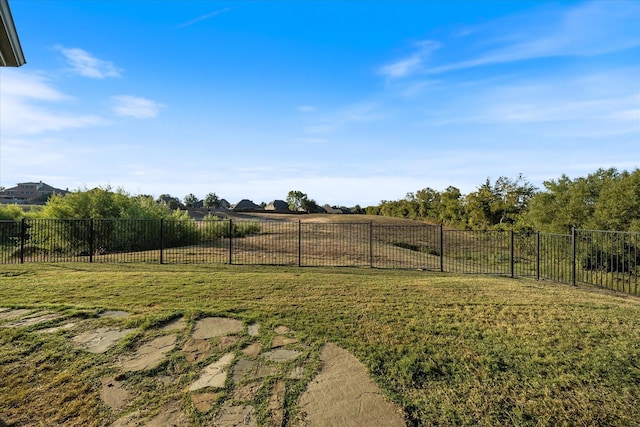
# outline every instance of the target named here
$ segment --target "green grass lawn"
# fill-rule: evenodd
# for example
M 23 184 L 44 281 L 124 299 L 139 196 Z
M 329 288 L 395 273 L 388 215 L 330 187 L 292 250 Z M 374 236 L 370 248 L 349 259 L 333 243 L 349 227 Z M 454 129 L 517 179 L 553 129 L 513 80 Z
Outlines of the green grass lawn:
M 213 265 L 77 264 L 29 264 L 3 266 L 0 272 L 0 307 L 50 309 L 69 317 L 91 319 L 103 310 L 124 310 L 131 313 L 126 325 L 144 330 L 181 314 L 190 322 L 205 315 L 228 316 L 269 326 L 287 325 L 309 343 L 335 342 L 360 359 L 391 400 L 403 407 L 408 425 L 546 425 L 640 426 L 640 299 L 533 280 L 361 268 L 311 268 Z M 73 332 L 37 333 L 43 325 L 29 328 L 0 328 L 0 426 L 14 421 L 21 425 L 67 422 L 76 425 L 102 425 L 109 420 L 109 411 L 99 402 L 98 391 L 107 355 L 95 355 L 73 350 L 68 339 Z

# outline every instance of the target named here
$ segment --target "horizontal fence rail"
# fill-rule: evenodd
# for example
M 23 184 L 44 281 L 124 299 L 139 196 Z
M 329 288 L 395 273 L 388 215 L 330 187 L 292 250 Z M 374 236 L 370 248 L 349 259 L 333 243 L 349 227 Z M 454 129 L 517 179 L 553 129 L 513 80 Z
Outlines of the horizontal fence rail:
M 639 233 L 585 230 L 573 230 L 571 234 L 482 230 L 449 230 L 435 225 L 389 225 L 369 223 L 348 223 L 224 220 L 213 220 L 55 219 L 23 219 L 18 221 L 0 221 L 0 264 L 39 262 L 97 262 L 210 263 L 307 266 L 367 266 L 372 268 L 415 269 L 460 273 L 506 275 L 512 277 L 530 277 L 575 285 L 581 283 L 638 296 L 638 266 L 640 262 Z

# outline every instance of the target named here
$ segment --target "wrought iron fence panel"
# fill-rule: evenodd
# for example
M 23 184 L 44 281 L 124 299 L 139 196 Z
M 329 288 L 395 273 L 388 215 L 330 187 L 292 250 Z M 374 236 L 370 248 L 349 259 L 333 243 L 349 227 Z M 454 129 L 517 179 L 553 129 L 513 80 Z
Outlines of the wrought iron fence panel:
M 367 223 L 342 223 L 236 220 L 216 220 L 60 219 L 24 219 L 17 221 L 0 221 L 0 264 L 35 262 L 142 262 L 165 263 L 211 263 L 322 266 L 368 266 L 374 268 L 407 268 L 459 273 L 509 275 L 513 277 L 528 277 L 570 284 L 581 283 L 639 296 L 638 278 L 640 261 L 639 233 L 587 230 L 573 230 L 571 234 L 535 233 L 489 230 L 446 230 L 441 226 L 423 225 L 391 225 Z
M 371 244 L 371 267 L 383 268 L 440 270 L 441 240 L 441 230 L 440 226 L 424 225 L 372 225 Z

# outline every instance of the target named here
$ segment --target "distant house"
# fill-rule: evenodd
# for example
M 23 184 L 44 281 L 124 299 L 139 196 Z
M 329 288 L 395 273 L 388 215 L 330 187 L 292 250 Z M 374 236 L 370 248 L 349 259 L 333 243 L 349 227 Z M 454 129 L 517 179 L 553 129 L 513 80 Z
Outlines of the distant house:
M 347 213 L 343 208 L 337 207 L 333 207 L 327 204 L 326 203 L 323 207 L 327 214 L 342 214 Z
M 231 207 L 232 210 L 236 212 L 252 212 L 265 210 L 260 206 L 247 199 L 244 199 L 239 202 Z
M 225 199 L 220 199 L 219 202 L 219 207 L 225 209 L 229 209 L 231 208 L 231 204 Z
M 281 213 L 291 213 L 291 212 L 288 205 L 285 201 L 281 200 L 274 200 L 274 201 L 268 204 L 265 208 L 265 210 L 270 211 Z
M 31 204 L 45 203 L 48 198 L 53 194 L 66 195 L 69 191 L 56 188 L 40 181 L 41 182 L 35 182 L 19 183 L 14 187 L 5 189 L 4 191 L 0 191 L 0 202 L 5 203 L 33 203 Z

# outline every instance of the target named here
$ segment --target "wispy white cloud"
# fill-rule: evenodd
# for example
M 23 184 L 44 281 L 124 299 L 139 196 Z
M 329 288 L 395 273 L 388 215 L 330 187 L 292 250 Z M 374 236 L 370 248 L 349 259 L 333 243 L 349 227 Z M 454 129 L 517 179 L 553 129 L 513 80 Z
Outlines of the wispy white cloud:
M 637 24 L 640 20 L 640 3 L 631 1 L 607 2 L 593 0 L 564 11 L 542 9 L 526 15 L 509 16 L 485 25 L 483 29 L 475 32 L 473 36 L 479 39 L 475 50 L 481 52 L 469 58 L 430 67 L 424 70 L 427 74 L 436 74 L 481 66 L 541 58 L 567 56 L 593 56 L 623 50 L 640 46 L 640 32 L 637 28 Z
M 122 70 L 109 61 L 102 60 L 94 56 L 85 50 L 78 48 L 68 48 L 61 46 L 56 46 L 56 49 L 64 55 L 73 72 L 79 75 L 86 77 L 98 79 L 103 79 L 109 77 L 120 77 Z
M 297 110 L 300 112 L 306 113 L 307 112 L 313 112 L 317 110 L 316 107 L 308 105 L 302 105 L 297 107 Z
M 152 118 L 157 116 L 161 109 L 165 107 L 163 104 L 144 98 L 125 95 L 120 95 L 111 97 L 112 103 L 112 110 L 116 115 L 124 117 L 131 117 L 141 119 Z
M 379 73 L 389 78 L 402 78 L 422 70 L 425 63 L 432 53 L 436 50 L 441 47 L 441 43 L 431 40 L 426 40 L 416 43 L 416 51 L 409 56 L 383 66 L 379 69 Z
M 7 136 L 39 134 L 48 131 L 56 131 L 102 125 L 107 122 L 104 118 L 90 114 L 80 114 L 70 111 L 65 111 L 57 107 L 58 103 L 72 100 L 73 98 L 61 92 L 53 86 L 44 75 L 27 73 L 20 70 L 3 70 L 2 79 L 2 85 L 0 85 L 0 103 L 2 115 L 2 133 Z
M 209 13 L 205 14 L 193 19 L 186 22 L 180 24 L 175 27 L 177 28 L 183 28 L 194 24 L 211 18 L 217 16 L 230 10 L 229 8 L 225 8 L 219 10 L 213 11 Z
M 445 41 L 427 40 L 417 43 L 411 54 L 379 69 L 379 73 L 394 80 L 420 74 L 436 74 L 477 67 L 539 58 L 569 56 L 593 56 L 632 48 L 640 46 L 640 32 L 637 24 L 640 20 L 640 2 L 630 1 L 607 2 L 601 1 L 590 1 L 569 8 L 546 6 L 522 14 L 510 15 L 477 27 L 471 31 L 454 33 L 452 38 Z M 437 50 L 444 52 L 439 58 L 448 58 L 447 62 L 431 60 L 432 54 Z M 458 42 L 463 39 L 466 47 L 461 49 Z

